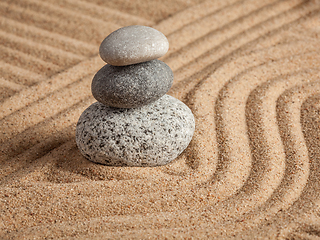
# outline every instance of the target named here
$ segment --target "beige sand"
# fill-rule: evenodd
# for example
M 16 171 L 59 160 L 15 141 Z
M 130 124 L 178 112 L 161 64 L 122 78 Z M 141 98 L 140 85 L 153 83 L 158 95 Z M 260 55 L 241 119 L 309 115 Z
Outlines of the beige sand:
M 0 239 L 162 239 L 166 238 L 223 239 L 320 239 L 320 2 L 299 0 L 208 0 L 151 0 L 147 1 L 53 0 L 1 0 L 0 6 Z M 106 35 L 120 27 L 135 24 L 153 26 L 168 37 L 171 49 L 162 59 L 173 69 L 175 77 L 174 84 L 169 94 L 185 102 L 192 110 L 196 118 L 196 132 L 193 140 L 185 152 L 171 165 L 155 168 L 114 168 L 94 164 L 81 157 L 75 143 L 75 125 L 82 111 L 94 101 L 90 91 L 91 78 L 104 64 L 98 55 L 99 44 Z

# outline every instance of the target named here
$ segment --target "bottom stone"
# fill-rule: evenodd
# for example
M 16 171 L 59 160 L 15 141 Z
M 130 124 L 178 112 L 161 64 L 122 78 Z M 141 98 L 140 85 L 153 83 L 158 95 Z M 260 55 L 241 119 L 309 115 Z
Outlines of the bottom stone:
M 94 162 L 112 166 L 143 166 L 148 167 L 164 165 L 169 163 L 181 154 L 191 141 L 195 128 L 195 124 L 194 117 L 190 109 L 182 102 L 168 95 L 164 95 L 162 98 L 148 105 L 138 108 L 131 108 L 129 109 L 108 107 L 98 102 L 94 103 L 85 110 L 81 115 L 77 124 L 76 131 L 76 142 L 82 154 L 89 160 Z

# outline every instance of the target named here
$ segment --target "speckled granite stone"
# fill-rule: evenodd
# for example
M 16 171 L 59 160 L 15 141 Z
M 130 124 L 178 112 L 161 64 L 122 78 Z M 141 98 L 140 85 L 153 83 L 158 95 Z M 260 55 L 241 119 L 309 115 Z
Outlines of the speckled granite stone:
M 193 115 L 190 109 L 180 101 L 168 95 L 164 96 L 152 104 L 137 108 L 128 109 L 112 108 L 106 106 L 98 102 L 94 103 L 85 110 L 80 117 L 76 129 L 76 142 L 82 154 L 89 160 L 94 162 L 112 166 L 148 166 L 150 167 L 164 165 L 169 163 L 177 157 L 188 145 L 192 138 L 195 128 L 195 123 Z
M 97 72 L 93 79 L 91 87 L 92 93 L 96 100 L 108 106 L 122 108 L 131 108 L 143 106 L 155 101 L 167 93 L 171 86 L 173 81 L 173 73 L 169 66 L 159 60 L 154 60 L 146 62 L 127 66 L 114 66 L 107 64 Z
M 115 66 L 123 66 L 147 61 L 151 60 L 156 59 L 162 56 L 168 51 L 169 47 L 169 43 L 167 39 L 164 34 L 153 28 L 144 26 L 134 25 L 121 28 L 115 31 L 105 38 L 102 42 L 100 46 L 99 52 L 101 57 L 105 62 Z

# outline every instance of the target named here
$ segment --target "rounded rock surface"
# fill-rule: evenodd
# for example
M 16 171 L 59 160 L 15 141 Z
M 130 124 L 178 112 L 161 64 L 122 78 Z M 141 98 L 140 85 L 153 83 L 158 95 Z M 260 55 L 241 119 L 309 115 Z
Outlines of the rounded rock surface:
M 190 109 L 182 102 L 168 95 L 165 95 L 157 101 L 149 105 L 140 108 L 128 109 L 112 108 L 104 105 L 98 102 L 94 103 L 85 110 L 80 117 L 76 129 L 76 142 L 83 156 L 93 162 L 111 166 L 139 166 L 149 167 L 165 165 L 169 163 L 181 154 L 191 141 L 195 128 L 195 124 L 194 117 Z
M 91 86 L 92 94 L 96 100 L 110 107 L 127 108 L 134 108 L 149 104 L 157 100 L 165 94 L 166 94 L 172 85 L 173 79 L 173 73 L 169 66 L 159 60 L 154 60 L 145 62 L 128 66 L 114 66 L 107 64 L 98 71 L 94 77 Z
M 151 60 L 156 59 L 164 55 L 168 51 L 169 47 L 169 43 L 165 35 L 157 30 L 151 27 L 136 25 L 121 28 L 113 32 L 104 39 L 101 44 L 99 50 L 100 57 L 107 63 L 116 66 L 122 66 L 134 64 Z

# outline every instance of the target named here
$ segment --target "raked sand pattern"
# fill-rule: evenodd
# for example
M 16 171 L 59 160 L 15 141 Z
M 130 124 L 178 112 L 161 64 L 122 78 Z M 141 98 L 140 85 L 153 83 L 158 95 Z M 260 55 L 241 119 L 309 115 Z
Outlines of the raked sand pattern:
M 174 0 L 151 1 L 27 0 L 1 0 L 0 5 L 0 186 L 0 239 L 83 239 L 161 239 L 165 238 L 226 239 L 320 239 L 320 2 L 316 0 L 230 0 L 190 1 Z M 75 125 L 82 111 L 95 101 L 91 94 L 90 87 L 93 76 L 104 64 L 98 55 L 99 43 L 111 32 L 121 27 L 135 24 L 151 26 L 166 34 L 170 44 L 169 52 L 161 59 L 173 69 L 174 83 L 168 94 L 186 103 L 195 115 L 196 129 L 192 142 L 176 162 L 166 166 L 153 168 L 108 167 L 91 163 L 82 157 L 75 143 Z

